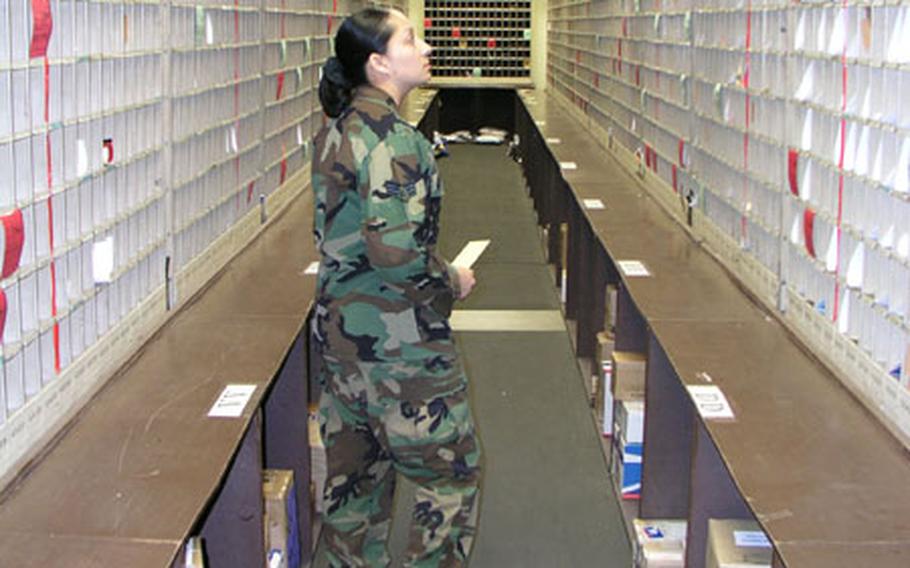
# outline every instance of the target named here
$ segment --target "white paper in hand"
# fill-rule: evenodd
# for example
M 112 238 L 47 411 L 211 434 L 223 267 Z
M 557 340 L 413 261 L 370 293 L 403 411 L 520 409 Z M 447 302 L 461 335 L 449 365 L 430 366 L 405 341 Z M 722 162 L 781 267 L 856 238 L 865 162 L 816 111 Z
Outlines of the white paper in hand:
M 451 263 L 452 265 L 460 267 L 469 268 L 477 261 L 490 243 L 490 240 L 475 240 L 467 243 Z

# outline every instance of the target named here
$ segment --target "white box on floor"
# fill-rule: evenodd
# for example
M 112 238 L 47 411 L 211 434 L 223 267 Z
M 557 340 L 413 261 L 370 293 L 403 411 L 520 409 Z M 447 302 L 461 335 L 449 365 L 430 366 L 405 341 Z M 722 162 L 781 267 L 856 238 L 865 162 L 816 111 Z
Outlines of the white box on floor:
M 635 535 L 634 552 L 634 563 L 637 568 L 683 568 L 685 561 L 685 549 L 687 529 L 687 521 L 680 519 L 657 519 L 651 520 L 635 519 L 633 522 Z
M 770 568 L 772 562 L 773 550 L 759 524 L 751 520 L 727 519 L 709 519 L 706 568 Z
M 616 402 L 616 415 L 615 419 L 617 426 L 616 430 L 620 432 L 626 443 L 643 443 L 643 439 L 645 408 L 644 401 L 639 399 L 625 399 Z

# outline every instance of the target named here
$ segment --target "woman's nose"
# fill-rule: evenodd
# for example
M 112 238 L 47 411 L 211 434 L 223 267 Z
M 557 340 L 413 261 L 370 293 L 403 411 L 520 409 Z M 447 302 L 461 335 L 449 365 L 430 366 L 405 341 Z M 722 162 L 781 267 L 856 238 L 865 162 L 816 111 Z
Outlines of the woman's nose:
M 421 39 L 419 41 L 420 50 L 422 55 L 429 56 L 433 49 L 425 40 Z

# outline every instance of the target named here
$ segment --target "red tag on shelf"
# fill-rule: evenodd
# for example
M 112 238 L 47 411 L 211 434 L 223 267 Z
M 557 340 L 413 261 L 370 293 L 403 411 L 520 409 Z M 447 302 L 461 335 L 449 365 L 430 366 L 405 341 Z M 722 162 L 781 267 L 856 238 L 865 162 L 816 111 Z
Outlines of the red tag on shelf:
M 622 41 L 621 39 L 617 39 L 617 54 L 620 59 L 622 58 Z
M 284 70 L 278 74 L 277 79 L 276 100 L 281 99 L 283 90 L 285 75 Z
M 640 72 L 641 68 L 640 66 L 636 66 L 635 71 L 635 82 L 637 86 L 640 86 L 641 82 Z
M 32 0 L 31 4 L 32 8 L 32 16 L 33 26 L 29 54 L 29 58 L 45 57 L 53 27 L 52 16 L 49 3 L 49 0 Z
M 791 193 L 796 196 L 799 197 L 798 178 L 798 167 L 799 155 L 798 150 L 791 148 L 788 152 L 788 179 Z
M 492 38 L 487 40 L 487 47 L 491 49 L 496 48 L 497 44 L 497 40 Z
M 113 140 L 109 138 L 103 140 L 103 155 L 105 163 L 109 164 L 114 161 L 114 151 Z
M 429 18 L 425 18 L 424 21 L 424 28 L 427 29 L 431 28 L 432 26 L 432 20 Z
M 812 258 L 816 258 L 816 253 L 814 243 L 814 232 L 813 232 L 815 213 L 812 209 L 807 207 L 804 212 L 803 226 L 804 234 L 805 246 L 808 253 Z
M 282 149 L 282 159 L 280 165 L 280 178 L 279 185 L 284 184 L 287 174 L 287 169 L 288 165 L 287 162 L 286 149 L 283 144 Z
M 7 311 L 7 300 L 5 292 L 1 287 L 0 289 L 0 343 L 2 343 L 4 334 Z
M 337 0 L 333 0 L 333 13 L 337 13 L 338 9 L 338 2 Z
M 672 179 L 672 186 L 674 193 L 678 193 L 678 171 L 676 165 L 671 165 Z
M 255 182 L 251 181 L 248 186 L 247 191 L 247 203 L 250 203 L 252 200 L 255 184 Z
M 452 37 L 456 38 L 460 38 L 461 36 L 461 32 L 460 28 L 456 26 L 452 28 L 451 33 Z
M 646 167 L 651 168 L 652 166 L 652 150 L 650 146 L 646 144 L 645 147 L 645 161 Z
M 19 266 L 24 240 L 24 222 L 21 210 L 18 209 L 2 217 L 5 245 L 3 266 L 0 278 L 6 278 L 15 272 Z
M 53 335 L 54 357 L 54 367 L 55 373 L 59 375 L 61 371 L 60 344 L 60 332 L 59 323 L 55 321 L 53 328 Z
M 684 139 L 680 138 L 678 142 L 678 156 L 679 166 L 683 168 L 687 167 L 686 166 L 685 157 L 685 144 Z

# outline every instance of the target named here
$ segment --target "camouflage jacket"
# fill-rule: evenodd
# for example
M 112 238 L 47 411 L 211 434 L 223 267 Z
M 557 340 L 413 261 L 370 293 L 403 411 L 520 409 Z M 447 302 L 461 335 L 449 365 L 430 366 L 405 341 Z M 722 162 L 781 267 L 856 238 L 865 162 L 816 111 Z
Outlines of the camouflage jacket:
M 435 253 L 443 188 L 431 145 L 422 134 L 398 115 L 394 99 L 382 90 L 369 85 L 358 87 L 350 107 L 320 130 L 314 141 L 312 176 L 315 203 L 314 234 L 321 258 L 312 331 L 317 351 L 340 360 L 379 361 L 428 359 L 455 352 L 446 310 L 433 307 L 450 305 L 458 295 L 456 270 Z

